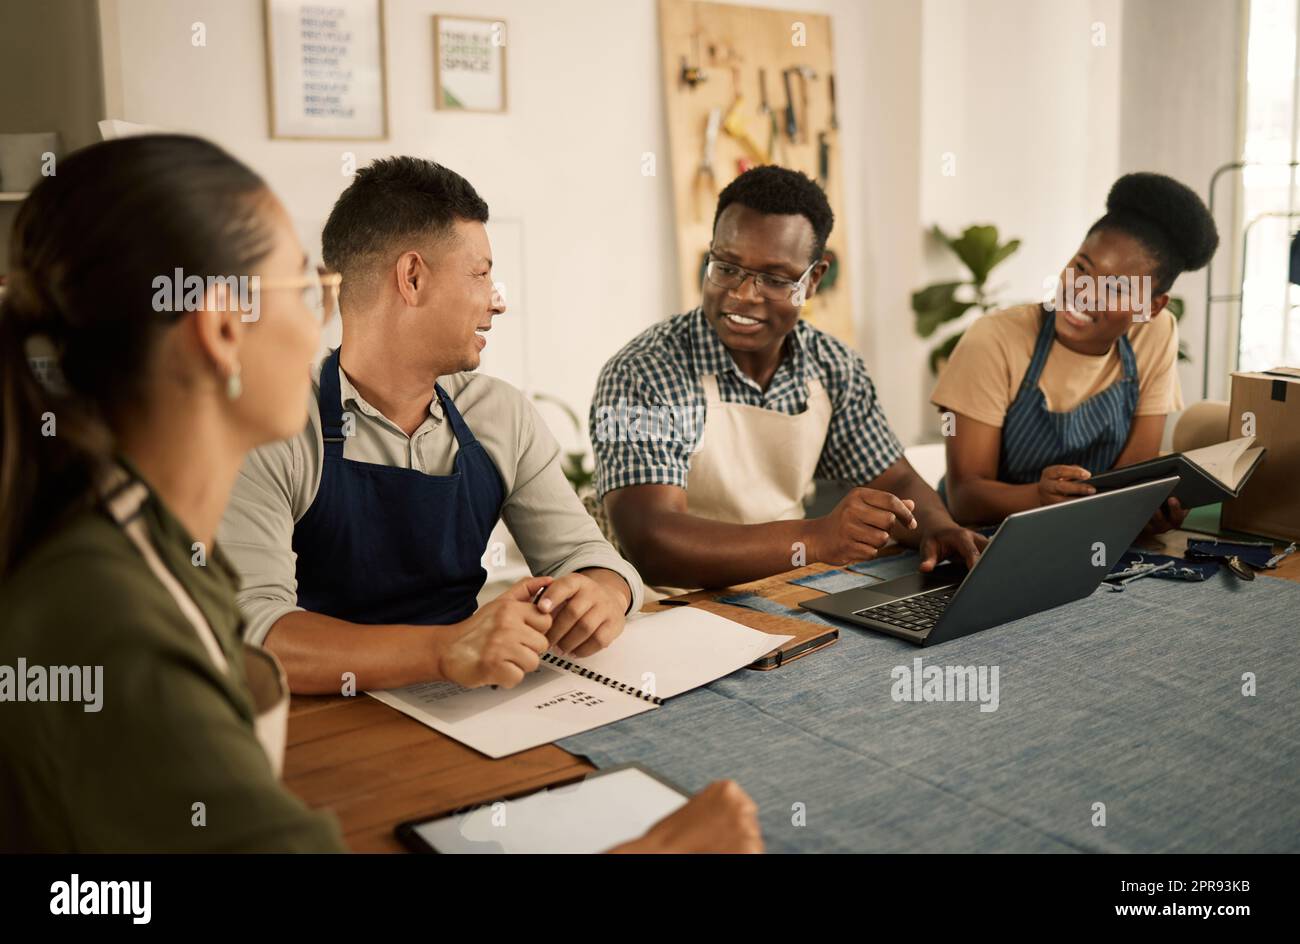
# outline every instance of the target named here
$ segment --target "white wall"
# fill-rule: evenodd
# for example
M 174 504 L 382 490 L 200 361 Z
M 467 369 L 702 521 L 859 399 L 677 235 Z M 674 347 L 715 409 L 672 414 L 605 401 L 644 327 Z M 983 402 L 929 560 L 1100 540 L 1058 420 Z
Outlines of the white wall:
M 509 113 L 501 117 L 433 111 L 432 14 L 483 12 L 482 5 L 462 0 L 387 0 L 386 19 L 390 140 L 380 142 L 299 142 L 268 139 L 262 0 L 107 0 L 118 25 L 105 59 L 121 64 L 116 118 L 208 135 L 261 172 L 288 207 L 309 247 L 318 247 L 319 227 L 348 179 L 342 172 L 344 151 L 354 153 L 360 166 L 377 157 L 404 152 L 435 159 L 468 177 L 491 206 L 499 269 L 511 307 L 489 338 L 484 367 L 522 386 L 555 393 L 584 412 L 599 365 L 630 336 L 668 312 L 674 281 L 661 262 L 671 258 L 668 180 L 640 176 L 640 153 L 658 148 L 661 137 L 657 48 L 653 5 L 503 0 L 490 10 L 508 22 Z M 206 24 L 206 48 L 191 45 L 191 23 Z M 568 435 L 556 414 L 555 431 Z
M 923 63 L 922 223 L 956 231 L 973 222 L 991 222 L 1025 243 L 995 274 L 991 284 L 1006 284 L 1008 299 L 1027 300 L 1069 257 L 1089 225 L 1102 213 L 1109 186 L 1121 174 L 1143 170 L 1171 174 L 1207 198 L 1210 173 L 1239 154 L 1238 101 L 1245 5 L 1241 0 L 925 0 Z M 1181 333 L 1193 360 L 1179 369 L 1186 401 L 1202 398 L 1204 272 L 1182 275 L 1173 291 L 1187 304 Z M 1235 182 L 1228 178 L 1221 187 L 1217 216 L 1223 241 L 1217 262 L 1216 293 L 1230 290 Z M 1212 397 L 1225 395 L 1230 306 L 1218 306 L 1211 345 Z M 926 282 L 957 275 L 960 269 L 949 254 L 931 246 L 926 255 Z M 956 156 L 957 176 L 942 176 L 941 155 L 950 151 Z M 1105 28 L 1105 45 L 1096 44 L 1098 24 Z
M 268 139 L 261 0 L 100 0 L 105 42 L 106 96 L 111 117 L 208 135 L 266 176 L 305 232 L 320 224 L 346 180 L 340 173 L 342 152 L 352 150 L 360 161 L 399 152 L 436 159 L 469 177 L 503 225 L 492 230 L 512 309 L 490 337 L 483 367 L 525 387 L 557 394 L 585 415 L 597 372 L 606 359 L 634 334 L 675 311 L 670 182 L 666 173 L 648 179 L 640 174 L 642 152 L 666 153 L 656 4 L 651 0 L 492 0 L 387 0 L 390 140 L 383 142 L 287 142 Z M 905 4 L 820 0 L 803 6 L 832 15 L 846 178 L 844 224 L 850 229 L 851 262 L 866 274 L 854 280 L 854 309 L 872 369 L 881 365 L 868 312 L 899 311 L 908 289 L 891 257 L 902 222 L 889 214 L 915 211 L 914 201 L 899 200 L 895 168 L 905 177 L 913 148 L 898 149 L 887 124 L 896 113 L 915 123 L 918 18 Z M 509 113 L 503 116 L 439 113 L 432 108 L 432 20 L 434 12 L 492 15 L 507 21 Z M 191 23 L 206 23 L 207 47 L 191 45 Z M 547 413 L 558 436 L 569 440 L 562 418 Z M 892 382 L 886 404 L 901 401 Z M 873 199 L 885 207 L 871 213 Z
M 910 294 L 922 282 L 922 257 L 918 226 L 921 210 L 920 154 L 922 134 L 922 4 L 879 2 L 871 5 L 872 15 L 848 57 L 874 64 L 865 88 L 857 90 L 863 103 L 858 113 L 866 115 L 861 174 L 862 190 L 856 194 L 852 178 L 846 179 L 846 201 L 865 216 L 864 226 L 850 220 L 859 276 L 854 285 L 866 287 L 858 321 L 859 347 L 876 383 L 878 396 L 894 429 L 906 446 L 921 439 L 926 412 L 921 395 L 925 349 L 911 327 Z M 843 71 L 846 56 L 837 42 L 837 66 Z
M 1089 225 L 1103 213 L 1106 193 L 1118 174 L 1121 64 L 1125 49 L 1119 0 L 924 0 L 922 88 L 921 207 L 919 230 L 937 224 L 953 236 L 970 224 L 996 224 L 1003 241 L 1014 236 L 1023 240 L 1018 251 L 994 271 L 988 285 L 1008 304 L 1041 298 L 1044 279 L 1055 277 L 1081 242 Z M 925 283 L 964 276 L 964 269 L 946 248 L 927 238 Z M 951 153 L 956 174 L 946 177 L 944 157 Z M 933 381 L 926 370 L 923 387 L 926 400 Z
M 1208 201 L 1208 182 L 1216 168 L 1240 156 L 1239 93 L 1244 74 L 1243 50 L 1248 6 L 1240 0 L 1130 0 L 1123 11 L 1126 46 L 1123 73 L 1123 107 L 1120 160 L 1121 172 L 1157 170 L 1181 180 Z M 1184 299 L 1186 310 L 1180 326 L 1182 338 L 1193 360 L 1179 369 L 1186 403 L 1201 399 L 1205 350 L 1205 271 L 1181 275 L 1172 293 Z M 1220 248 L 1215 258 L 1215 295 L 1235 292 L 1234 255 L 1240 249 L 1233 235 L 1237 210 L 1234 196 L 1240 184 L 1239 175 L 1228 174 L 1219 183 L 1215 213 L 1220 235 Z M 1214 305 L 1210 348 L 1210 398 L 1228 399 L 1228 373 L 1233 369 L 1235 339 L 1230 322 L 1235 319 L 1236 305 L 1222 303 Z
M 363 161 L 396 152 L 432 157 L 466 174 L 492 206 L 494 244 L 513 308 L 491 337 L 484 368 L 527 388 L 555 393 L 585 414 L 598 368 L 627 338 L 675 311 L 670 178 L 640 176 L 641 153 L 666 151 L 655 0 L 387 0 L 390 141 L 375 143 L 274 142 L 268 138 L 261 0 L 99 0 L 104 28 L 105 95 L 110 116 L 212 136 L 262 172 L 285 201 L 310 243 L 346 179 L 339 173 L 344 150 Z M 1025 243 L 992 279 L 1009 302 L 1036 298 L 1104 208 L 1105 193 L 1119 173 L 1140 168 L 1170 173 L 1199 189 L 1235 139 L 1236 33 L 1241 0 L 752 0 L 757 5 L 827 13 L 832 17 L 845 182 L 840 225 L 848 229 L 857 340 L 891 421 L 906 444 L 933 430 L 927 349 L 912 329 L 909 292 L 959 271 L 956 262 L 923 237 L 933 223 L 956 231 L 973 222 L 991 222 Z M 432 110 L 432 13 L 486 14 L 506 19 L 510 112 L 501 117 Z M 1199 339 L 1199 283 L 1187 276 L 1177 289 L 1189 302 L 1188 334 Z M 191 23 L 207 24 L 207 48 L 190 45 Z M 1200 393 L 1196 366 L 1183 377 L 1189 398 Z M 956 158 L 956 177 L 943 176 L 943 154 Z M 556 433 L 569 442 L 563 419 L 548 413 Z

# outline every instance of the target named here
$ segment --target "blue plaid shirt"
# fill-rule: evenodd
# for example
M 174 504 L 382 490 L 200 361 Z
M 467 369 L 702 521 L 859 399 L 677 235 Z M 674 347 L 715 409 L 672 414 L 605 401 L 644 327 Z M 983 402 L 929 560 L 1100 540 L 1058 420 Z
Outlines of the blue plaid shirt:
M 701 376 L 715 374 L 721 401 L 750 405 L 792 415 L 806 411 L 809 378 L 821 380 L 834 409 L 815 475 L 865 485 L 902 457 L 902 448 L 880 408 L 872 382 L 860 357 L 840 341 L 800 320 L 788 338 L 787 349 L 766 391 L 740 370 L 699 308 L 660 323 L 640 334 L 606 363 L 600 374 L 592 404 L 589 426 L 596 460 L 595 487 L 599 497 L 621 487 L 646 484 L 668 484 L 686 488 L 691 455 L 703 427 L 706 408 Z

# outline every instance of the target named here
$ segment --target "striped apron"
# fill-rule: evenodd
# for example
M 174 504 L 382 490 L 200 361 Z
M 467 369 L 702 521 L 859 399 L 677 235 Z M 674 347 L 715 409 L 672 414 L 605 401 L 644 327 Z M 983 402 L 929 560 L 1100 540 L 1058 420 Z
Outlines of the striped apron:
M 1005 482 L 1024 484 L 1038 481 L 1044 468 L 1056 464 L 1078 465 L 1095 474 L 1111 468 L 1126 444 L 1138 401 L 1138 376 L 1135 355 L 1126 334 L 1117 341 L 1123 374 L 1121 379 L 1068 412 L 1051 412 L 1038 382 L 1055 340 L 1055 318 L 1045 312 L 1033 356 L 1015 399 L 1007 411 L 1003 426 L 998 479 Z

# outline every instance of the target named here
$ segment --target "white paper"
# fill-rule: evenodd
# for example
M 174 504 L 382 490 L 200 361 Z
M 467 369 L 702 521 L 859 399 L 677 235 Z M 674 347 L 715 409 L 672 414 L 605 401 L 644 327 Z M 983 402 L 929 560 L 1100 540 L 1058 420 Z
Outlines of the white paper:
M 545 663 L 513 689 L 466 689 L 449 682 L 431 682 L 396 690 L 369 692 L 374 698 L 495 759 L 655 709 L 654 704 L 569 671 Z M 573 663 L 664 699 L 706 684 L 738 670 L 794 637 L 763 633 L 708 612 L 688 606 L 628 622 L 622 635 L 605 651 Z
M 1227 488 L 1234 491 L 1239 488 L 1242 479 L 1253 463 L 1257 455 L 1264 450 L 1260 447 L 1250 449 L 1255 437 L 1248 436 L 1185 452 L 1184 456 L 1204 470 Z
M 589 657 L 571 660 L 580 666 L 666 699 L 720 678 L 750 663 L 793 638 L 763 633 L 707 611 L 689 606 L 679 606 L 628 624 L 614 645 Z
M 418 826 L 415 831 L 440 853 L 590 854 L 602 852 L 642 835 L 649 827 L 687 803 L 687 797 L 635 767 L 590 776 L 578 783 L 547 789 L 522 798 L 494 803 Z

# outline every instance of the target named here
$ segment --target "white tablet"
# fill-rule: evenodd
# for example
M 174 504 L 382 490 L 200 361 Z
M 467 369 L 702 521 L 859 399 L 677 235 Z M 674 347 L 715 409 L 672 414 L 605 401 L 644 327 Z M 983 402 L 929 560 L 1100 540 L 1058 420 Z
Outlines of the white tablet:
M 682 790 L 637 764 L 626 764 L 598 771 L 577 780 L 431 819 L 406 822 L 397 826 L 397 837 L 413 851 L 445 853 L 598 853 L 642 835 L 652 825 L 684 805 L 690 797 Z

